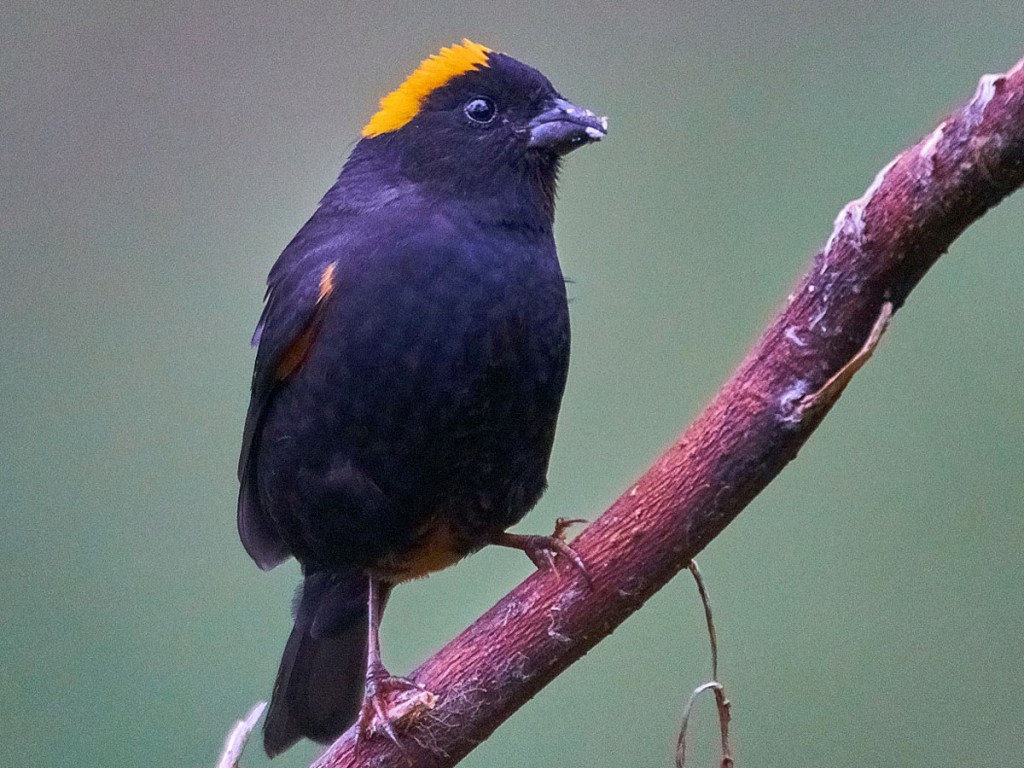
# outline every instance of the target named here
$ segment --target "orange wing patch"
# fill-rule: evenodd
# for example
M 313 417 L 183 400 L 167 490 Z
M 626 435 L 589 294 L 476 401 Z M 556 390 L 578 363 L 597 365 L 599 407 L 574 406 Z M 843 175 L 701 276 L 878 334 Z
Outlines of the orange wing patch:
M 337 264 L 336 262 L 332 262 L 325 268 L 321 274 L 319 282 L 319 293 L 317 303 L 318 304 L 328 297 L 334 291 L 334 276 Z
M 491 50 L 464 38 L 461 44 L 455 44 L 424 60 L 412 74 L 395 90 L 381 99 L 379 109 L 362 131 L 363 137 L 372 137 L 398 130 L 412 120 L 418 113 L 422 102 L 435 90 L 443 86 L 454 77 L 489 65 L 488 56 Z
M 295 372 L 306 358 L 319 330 L 323 302 L 334 292 L 334 279 L 337 263 L 332 261 L 321 273 L 319 281 L 319 291 L 315 309 L 312 317 L 304 329 L 284 351 L 275 369 L 275 378 L 279 381 L 287 378 Z

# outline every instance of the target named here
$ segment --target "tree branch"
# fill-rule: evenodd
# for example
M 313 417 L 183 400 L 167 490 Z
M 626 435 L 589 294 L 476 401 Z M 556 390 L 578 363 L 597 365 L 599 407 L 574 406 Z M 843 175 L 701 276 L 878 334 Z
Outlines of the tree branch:
M 702 550 L 792 459 L 841 394 L 853 373 L 868 359 L 887 321 L 930 267 L 964 229 L 1024 182 L 1024 59 L 1004 75 L 984 75 L 972 99 L 925 138 L 882 169 L 863 196 L 843 207 L 827 242 L 778 315 L 716 397 L 670 449 L 572 544 L 589 569 L 591 587 L 571 568 L 534 573 L 411 675 L 438 696 L 436 707 L 406 727 L 402 740 L 410 763 L 422 768 L 453 766 L 510 715 L 629 616 Z M 356 752 L 351 729 L 316 764 L 317 768 L 340 768 L 405 763 L 401 754 L 386 738 L 373 738 Z

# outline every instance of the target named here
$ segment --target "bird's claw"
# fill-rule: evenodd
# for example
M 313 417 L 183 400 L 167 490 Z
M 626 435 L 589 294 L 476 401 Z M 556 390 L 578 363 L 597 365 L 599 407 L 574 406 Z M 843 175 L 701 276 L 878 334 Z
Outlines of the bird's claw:
M 416 717 L 423 712 L 434 708 L 437 697 L 422 685 L 411 680 L 389 674 L 384 670 L 367 674 L 364 698 L 356 724 L 357 731 L 356 748 L 377 733 L 383 733 L 404 754 L 405 750 L 398 738 L 394 725 L 401 721 Z
M 553 571 L 557 579 L 558 573 L 555 558 L 556 554 L 564 556 L 582 576 L 589 586 L 593 585 L 584 562 L 565 540 L 565 533 L 572 525 L 586 523 L 588 520 L 575 518 L 571 519 L 561 517 L 556 520 L 555 529 L 551 536 L 502 533 L 495 543 L 524 551 L 537 568 Z

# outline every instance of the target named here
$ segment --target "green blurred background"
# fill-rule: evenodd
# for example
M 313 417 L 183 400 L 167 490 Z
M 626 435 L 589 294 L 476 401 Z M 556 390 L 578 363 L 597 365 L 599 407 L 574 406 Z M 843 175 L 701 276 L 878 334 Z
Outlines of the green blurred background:
M 565 271 L 573 280 L 574 358 L 547 495 L 520 529 L 546 532 L 557 515 L 595 517 L 672 440 L 722 382 L 827 236 L 838 208 L 861 193 L 879 168 L 971 94 L 981 73 L 1005 70 L 1024 54 L 1021 2 L 566 3 L 549 0 L 513 4 L 99 2 L 31 3 L 7 0 L 0 11 L 0 387 L 0 765 L 212 766 L 230 724 L 268 694 L 287 633 L 295 566 L 262 575 L 247 558 L 234 534 L 235 467 L 252 357 L 247 341 L 259 311 L 266 270 L 331 182 L 377 100 L 429 53 L 466 35 L 544 70 L 566 95 L 611 117 L 611 137 L 567 161 L 556 227 Z M 723 676 L 734 704 L 734 746 L 741 766 L 1020 766 L 1024 749 L 1024 262 L 1024 197 L 1017 196 L 968 231 L 913 294 L 877 353 L 797 460 L 700 558 L 718 614 Z M 710 673 L 700 607 L 690 580 L 681 577 L 470 755 L 466 766 L 668 766 L 684 699 Z M 529 573 L 529 562 L 515 552 L 485 551 L 450 571 L 399 589 L 384 623 L 385 656 L 394 672 L 407 672 Z M 713 765 L 716 737 L 711 700 L 698 708 L 692 765 Z M 307 744 L 274 764 L 306 765 L 316 751 Z M 244 761 L 252 768 L 268 763 L 255 747 Z

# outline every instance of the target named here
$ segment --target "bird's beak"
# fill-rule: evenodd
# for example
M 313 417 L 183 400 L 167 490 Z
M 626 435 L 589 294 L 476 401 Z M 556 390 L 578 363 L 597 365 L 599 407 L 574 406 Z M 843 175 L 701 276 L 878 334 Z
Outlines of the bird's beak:
M 577 106 L 561 98 L 556 98 L 551 107 L 535 117 L 528 125 L 529 136 L 528 148 L 546 149 L 562 156 L 586 144 L 598 141 L 606 135 L 608 122 L 606 117 L 600 117 L 589 110 Z

